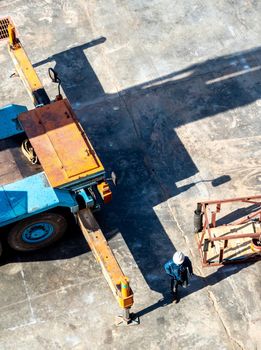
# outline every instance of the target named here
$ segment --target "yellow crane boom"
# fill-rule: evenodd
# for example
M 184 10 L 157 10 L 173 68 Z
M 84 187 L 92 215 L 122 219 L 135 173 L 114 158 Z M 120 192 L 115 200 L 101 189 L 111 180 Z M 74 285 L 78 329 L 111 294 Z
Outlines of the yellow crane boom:
M 78 214 L 78 218 L 80 227 L 88 244 L 90 247 L 97 261 L 100 265 L 103 273 L 120 307 L 124 310 L 123 317 L 123 321 L 127 322 L 131 322 L 130 313 L 130 309 L 133 304 L 133 293 L 129 285 L 129 281 L 122 271 L 112 251 L 109 246 L 107 241 L 102 232 L 90 209 L 86 208 L 87 209 L 80 210 Z

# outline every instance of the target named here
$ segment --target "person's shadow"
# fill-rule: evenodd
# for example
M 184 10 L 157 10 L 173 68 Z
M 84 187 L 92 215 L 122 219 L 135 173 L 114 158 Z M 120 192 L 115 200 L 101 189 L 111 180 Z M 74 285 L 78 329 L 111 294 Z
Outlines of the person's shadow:
M 178 302 L 189 295 L 199 291 L 207 287 L 216 285 L 216 284 L 230 276 L 233 275 L 255 263 L 255 260 L 253 262 L 235 265 L 226 265 L 222 266 L 215 272 L 205 277 L 199 275 L 193 274 L 189 281 L 189 285 L 187 288 L 179 287 L 178 298 Z M 166 281 L 168 282 L 166 290 L 162 294 L 162 298 L 155 303 L 141 310 L 134 315 L 140 318 L 149 313 L 154 311 L 159 308 L 164 307 L 168 305 L 173 303 L 173 297 L 170 291 L 170 281 Z

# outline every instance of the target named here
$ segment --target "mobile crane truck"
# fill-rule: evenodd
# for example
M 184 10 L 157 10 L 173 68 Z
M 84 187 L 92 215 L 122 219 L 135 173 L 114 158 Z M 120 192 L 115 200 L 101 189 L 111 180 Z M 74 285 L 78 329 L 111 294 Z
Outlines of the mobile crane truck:
M 58 83 L 58 94 L 54 101 L 50 100 L 20 41 L 17 36 L 16 30 L 11 19 L 7 17 L 0 19 L 0 40 L 8 41 L 8 50 L 18 74 L 33 101 L 35 108 L 29 111 L 25 106 L 13 104 L 0 108 L 0 201 L 1 205 L 0 218 L 1 235 L 6 234 L 8 244 L 17 251 L 31 251 L 45 247 L 58 240 L 66 230 L 68 212 L 74 215 L 91 249 L 102 268 L 103 273 L 123 313 L 119 320 L 119 324 L 132 324 L 130 309 L 133 304 L 133 293 L 130 287 L 128 279 L 123 273 L 92 213 L 93 208 L 98 207 L 98 197 L 106 203 L 111 200 L 112 194 L 106 179 L 105 169 L 80 124 L 67 99 L 63 98 L 60 92 L 60 80 L 55 71 L 49 67 L 49 74 L 53 82 Z

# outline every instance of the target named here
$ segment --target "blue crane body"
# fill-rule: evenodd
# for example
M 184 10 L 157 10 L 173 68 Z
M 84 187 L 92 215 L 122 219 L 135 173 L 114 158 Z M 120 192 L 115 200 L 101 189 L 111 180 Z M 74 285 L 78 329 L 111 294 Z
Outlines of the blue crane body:
M 45 211 L 58 207 L 68 208 L 73 213 L 79 211 L 79 204 L 76 198 L 80 193 L 84 198 L 87 207 L 94 207 L 94 199 L 84 191 L 79 182 L 77 191 L 72 191 L 69 189 L 53 188 L 49 183 L 44 171 L 40 171 L 30 176 L 27 176 L 16 181 L 9 182 L 10 174 L 3 176 L 1 173 L 0 182 L 0 201 L 1 205 L 0 218 L 0 227 L 5 226 Z M 5 139 L 10 138 L 15 139 L 17 135 L 23 135 L 24 131 L 18 120 L 19 113 L 27 111 L 26 106 L 14 105 L 10 105 L 0 108 L 0 143 L 5 143 Z M 6 168 L 3 163 L 1 168 Z M 0 160 L 3 153 L 3 150 L 0 156 Z M 12 159 L 8 160 L 11 161 L 16 162 Z M 23 162 L 27 162 L 26 158 Z M 86 178 L 84 183 L 86 186 Z
M 27 107 L 15 104 L 11 104 L 0 108 L 0 202 L 1 206 L 0 219 L 0 227 L 6 228 L 3 232 L 7 233 L 9 245 L 14 249 L 22 251 L 38 249 L 48 245 L 59 238 L 65 232 L 67 211 L 72 212 L 76 216 L 81 208 L 97 208 L 101 199 L 107 203 L 111 198 L 111 192 L 106 182 L 106 174 L 104 168 L 69 104 L 68 100 L 64 99 L 60 93 L 60 80 L 55 72 L 51 68 L 48 73 L 53 82 L 58 83 L 58 94 L 54 101 L 50 100 L 29 59 L 20 41 L 16 36 L 15 28 L 7 17 L 1 21 L 0 39 L 8 39 L 8 50 L 18 74 L 34 103 L 35 109 L 28 111 Z M 57 222 L 64 223 L 57 226 Z M 44 213 L 49 213 L 45 218 Z

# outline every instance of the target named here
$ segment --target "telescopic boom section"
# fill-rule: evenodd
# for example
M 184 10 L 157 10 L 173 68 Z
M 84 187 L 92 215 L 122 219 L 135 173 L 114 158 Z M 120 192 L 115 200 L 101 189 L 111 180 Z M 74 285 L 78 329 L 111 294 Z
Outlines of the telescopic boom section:
M 133 293 L 129 285 L 128 278 L 124 275 L 105 238 L 102 232 L 91 211 L 87 208 L 80 211 L 78 215 L 79 224 L 86 240 L 92 251 L 97 261 L 100 265 L 102 269 L 104 275 L 114 295 L 117 300 L 119 305 L 124 311 L 124 317 L 125 321 L 130 321 L 129 310 L 133 304 Z

